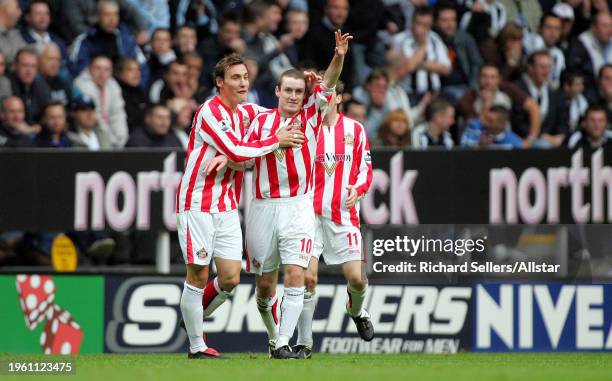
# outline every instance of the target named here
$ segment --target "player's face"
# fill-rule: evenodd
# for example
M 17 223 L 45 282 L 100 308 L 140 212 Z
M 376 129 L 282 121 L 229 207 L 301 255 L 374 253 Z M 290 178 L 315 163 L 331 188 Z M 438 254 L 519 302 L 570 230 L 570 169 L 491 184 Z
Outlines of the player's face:
M 249 77 L 247 69 L 244 63 L 232 66 L 226 70 L 223 80 L 217 79 L 217 83 L 221 95 L 225 98 L 229 99 L 237 104 L 246 101 L 249 87 Z
M 305 80 L 296 78 L 285 77 L 280 84 L 276 88 L 276 95 L 279 99 L 278 107 L 281 112 L 287 114 L 292 115 L 298 112 L 302 107 L 305 94 Z

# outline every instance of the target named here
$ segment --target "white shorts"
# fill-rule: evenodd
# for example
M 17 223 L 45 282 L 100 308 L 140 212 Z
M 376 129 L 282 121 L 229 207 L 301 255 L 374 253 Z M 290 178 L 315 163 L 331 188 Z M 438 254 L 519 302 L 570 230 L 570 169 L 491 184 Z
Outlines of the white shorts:
M 292 264 L 307 268 L 313 250 L 315 231 L 315 219 L 312 196 L 306 195 L 288 198 L 256 200 L 252 201 L 246 221 L 246 242 L 247 272 L 259 275 L 277 270 L 282 262 L 283 265 Z
M 242 233 L 237 209 L 231 211 L 211 214 L 206 212 L 194 211 L 186 211 L 177 214 L 177 229 L 179 240 L 185 263 L 204 266 L 209 265 L 212 257 L 241 261 L 242 257 Z
M 316 220 L 315 247 L 313 257 L 319 259 L 322 253 L 326 264 L 333 265 L 341 264 L 351 261 L 359 261 L 363 260 L 362 253 L 362 239 L 360 229 L 352 225 L 340 225 L 327 218 L 317 215 Z

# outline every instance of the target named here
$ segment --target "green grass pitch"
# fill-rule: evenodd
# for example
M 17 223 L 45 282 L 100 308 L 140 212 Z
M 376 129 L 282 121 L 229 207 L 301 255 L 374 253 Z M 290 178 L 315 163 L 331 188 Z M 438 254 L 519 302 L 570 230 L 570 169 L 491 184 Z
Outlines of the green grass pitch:
M 569 353 L 553 354 L 537 353 L 503 354 L 462 353 L 455 355 L 435 355 L 413 354 L 391 355 L 341 355 L 315 354 L 311 360 L 269 360 L 265 354 L 243 354 L 227 354 L 226 360 L 187 360 L 185 355 L 165 354 L 121 354 L 81 355 L 74 357 L 56 357 L 37 355 L 0 354 L 0 361 L 24 361 L 73 360 L 76 364 L 76 376 L 31 376 L 26 378 L 37 380 L 45 379 L 58 380 L 102 380 L 106 381 L 125 380 L 147 381 L 162 380 L 229 380 L 233 381 L 250 380 L 316 381 L 333 380 L 353 381 L 360 380 L 377 381 L 406 380 L 422 381 L 433 380 L 472 381 L 505 380 L 556 380 L 612 380 L 612 355 L 596 353 Z M 5 375 L 0 378 L 10 380 Z

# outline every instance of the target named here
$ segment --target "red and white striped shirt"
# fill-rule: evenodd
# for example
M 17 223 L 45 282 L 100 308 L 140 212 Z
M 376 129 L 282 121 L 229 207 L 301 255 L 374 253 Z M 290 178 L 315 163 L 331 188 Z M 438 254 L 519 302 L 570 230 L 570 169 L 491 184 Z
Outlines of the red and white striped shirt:
M 335 126 L 322 126 L 319 133 L 315 159 L 314 200 L 314 207 L 315 213 L 331 220 L 338 224 L 360 226 L 359 211 L 359 202 L 349 211 L 344 205 L 348 193 L 347 186 L 353 185 L 359 197 L 363 196 L 368 190 L 372 181 L 372 169 L 369 145 L 364 127 L 358 122 L 340 114 Z
M 280 148 L 262 157 L 255 157 L 253 183 L 254 195 L 256 199 L 294 197 L 305 194 L 312 190 L 312 178 L 316 140 L 320 125 L 334 90 L 325 88 L 321 85 L 317 85 L 300 112 L 291 118 L 282 118 L 278 109 L 273 109 L 258 115 L 249 129 L 246 139 L 250 141 L 264 139 L 274 135 L 279 129 L 286 128 L 298 129 L 304 133 L 305 141 L 301 148 Z
M 213 213 L 228 211 L 235 209 L 239 203 L 243 173 L 232 170 L 227 166 L 219 171 L 214 171 L 207 175 L 202 171 L 205 164 L 214 157 L 224 155 L 234 162 L 241 162 L 273 151 L 278 148 L 278 140 L 274 134 L 262 140 L 243 142 L 243 137 L 250 123 L 260 111 L 266 110 L 254 104 L 245 104 L 239 105 L 234 113 L 229 107 L 222 103 L 220 97 L 216 96 L 200 106 L 194 117 L 191 129 L 185 162 L 185 170 L 177 191 L 177 213 L 192 210 Z

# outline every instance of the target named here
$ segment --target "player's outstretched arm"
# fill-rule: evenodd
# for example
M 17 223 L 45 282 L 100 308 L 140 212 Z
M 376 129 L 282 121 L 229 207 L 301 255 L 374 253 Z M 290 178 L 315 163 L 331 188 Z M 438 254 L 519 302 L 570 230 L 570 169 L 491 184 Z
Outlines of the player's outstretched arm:
M 242 162 L 256 157 L 263 156 L 275 150 L 280 147 L 299 147 L 304 141 L 304 135 L 298 131 L 279 131 L 277 134 L 261 140 L 251 140 L 247 141 L 241 140 L 236 136 L 231 126 L 228 125 L 219 114 L 215 115 L 215 109 L 212 113 L 205 112 L 197 116 L 196 127 L 203 140 L 212 145 L 221 153 L 234 162 Z
M 343 68 L 344 58 L 348 51 L 349 47 L 349 41 L 354 37 L 347 33 L 342 35 L 341 30 L 337 30 L 335 33 L 335 38 L 336 44 L 335 49 L 335 53 L 323 77 L 323 83 L 325 87 L 330 88 L 335 86 L 339 78 Z
M 247 162 L 243 162 L 237 163 L 230 160 L 224 155 L 220 155 L 215 157 L 206 163 L 203 170 L 207 176 L 214 171 L 219 171 L 226 167 L 226 166 L 233 170 L 238 171 L 245 171 L 247 167 Z

